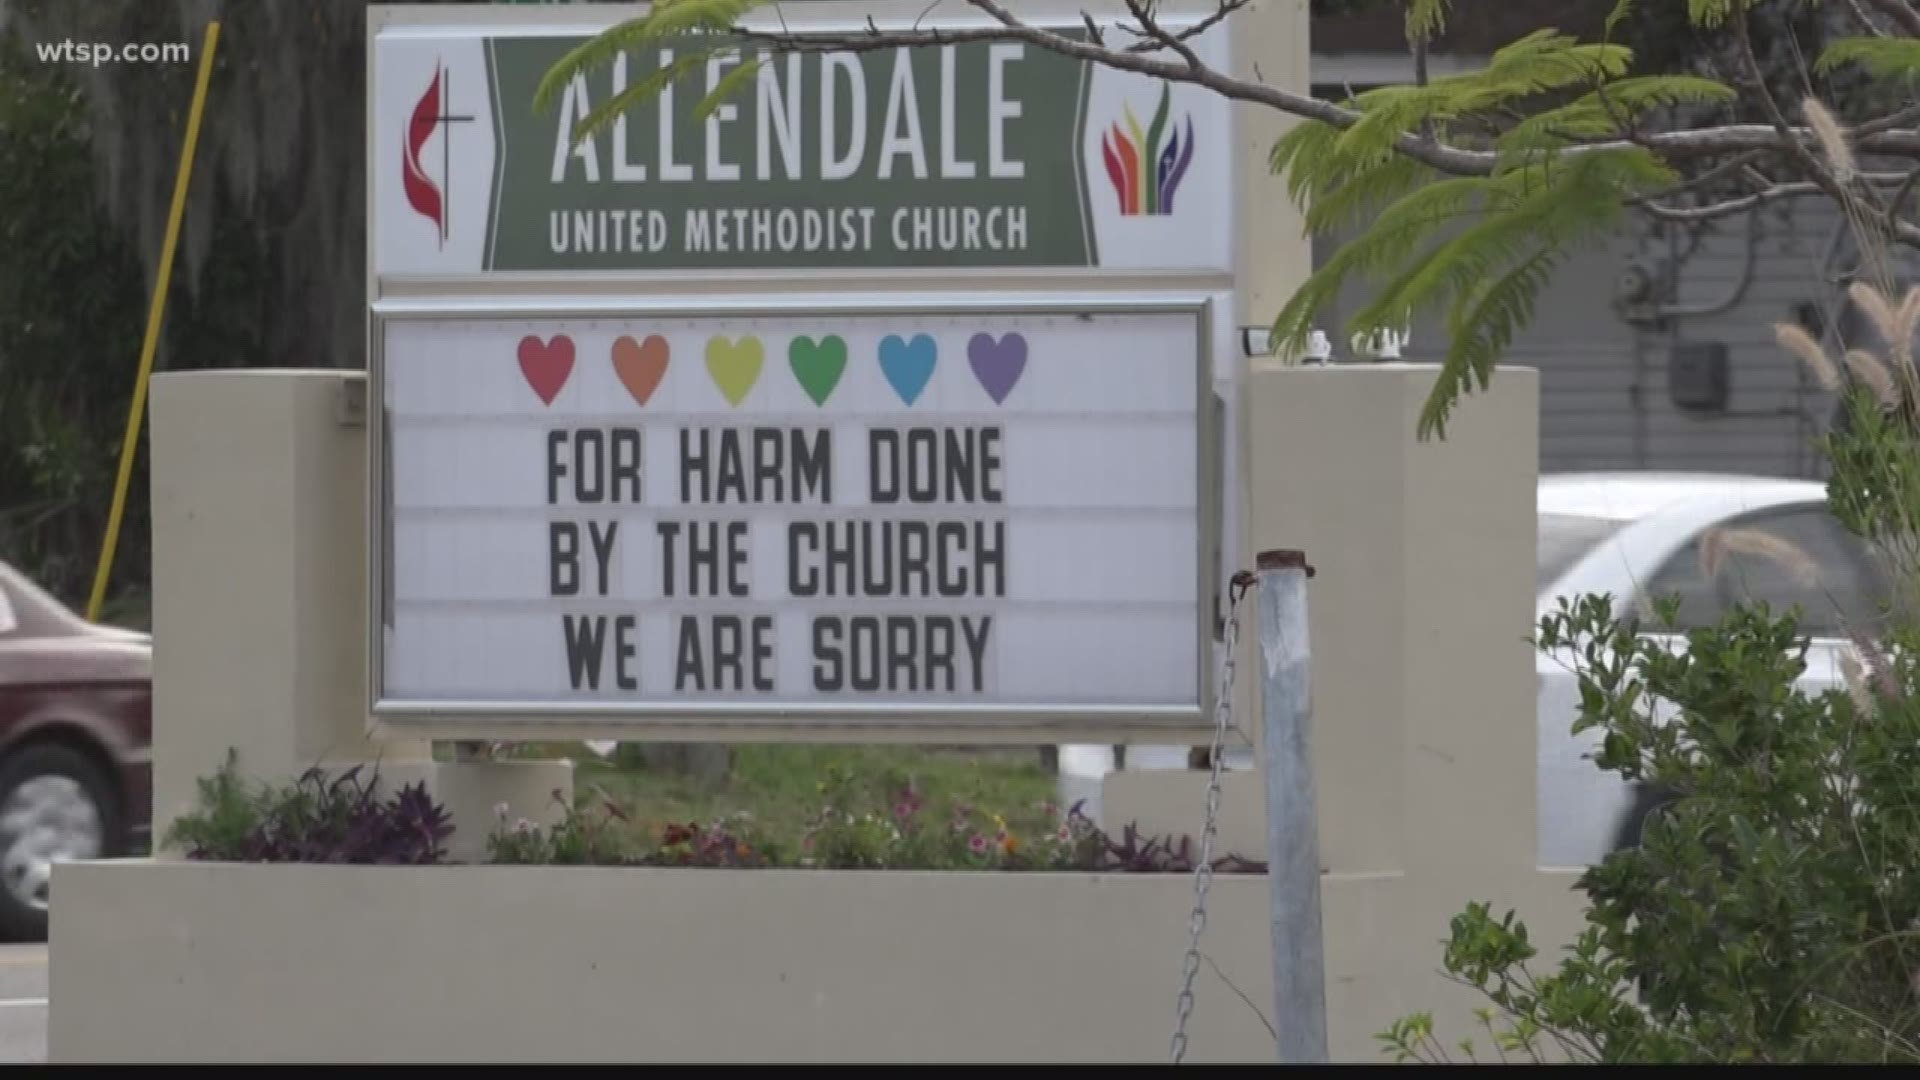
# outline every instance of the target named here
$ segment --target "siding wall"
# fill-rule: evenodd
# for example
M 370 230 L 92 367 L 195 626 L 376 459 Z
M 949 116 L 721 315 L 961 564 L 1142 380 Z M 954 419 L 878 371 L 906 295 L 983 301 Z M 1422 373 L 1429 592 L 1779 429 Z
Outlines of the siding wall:
M 1668 253 L 1667 239 L 1657 225 L 1631 220 L 1610 240 L 1577 253 L 1562 266 L 1537 306 L 1534 323 L 1517 336 L 1505 362 L 1539 368 L 1542 388 L 1541 463 L 1543 471 L 1610 469 L 1712 470 L 1795 476 L 1819 475 L 1819 461 L 1811 442 L 1826 428 L 1834 403 L 1772 339 L 1772 325 L 1806 302 L 1830 309 L 1836 295 L 1830 267 L 1822 270 L 1839 216 L 1825 200 L 1808 199 L 1770 208 L 1752 220 L 1758 232 L 1748 276 L 1748 216 L 1724 219 L 1694 245 L 1683 246 L 1677 298 L 1680 305 L 1715 305 L 1738 296 L 1730 308 L 1677 319 L 1670 327 L 1637 328 L 1620 317 L 1613 303 L 1617 278 L 1637 258 L 1656 268 Z M 1667 387 L 1668 350 L 1675 340 L 1724 342 L 1729 348 L 1732 396 L 1724 415 L 1695 415 L 1672 406 Z M 1415 325 L 1408 360 L 1439 360 L 1446 348 L 1433 319 Z M 1365 292 L 1352 286 L 1322 324 L 1332 329 L 1356 309 Z M 1335 248 L 1324 239 L 1316 243 L 1316 265 Z M 1342 359 L 1348 351 L 1336 333 Z

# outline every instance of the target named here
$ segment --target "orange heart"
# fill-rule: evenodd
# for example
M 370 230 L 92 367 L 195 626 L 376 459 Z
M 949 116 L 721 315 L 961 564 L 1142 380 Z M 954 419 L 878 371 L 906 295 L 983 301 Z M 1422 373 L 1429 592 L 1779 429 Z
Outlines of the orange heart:
M 659 335 L 650 335 L 642 342 L 637 343 L 632 337 L 623 335 L 617 339 L 612 348 L 612 361 L 618 377 L 638 404 L 645 406 L 662 381 L 668 366 L 670 351 L 667 341 Z

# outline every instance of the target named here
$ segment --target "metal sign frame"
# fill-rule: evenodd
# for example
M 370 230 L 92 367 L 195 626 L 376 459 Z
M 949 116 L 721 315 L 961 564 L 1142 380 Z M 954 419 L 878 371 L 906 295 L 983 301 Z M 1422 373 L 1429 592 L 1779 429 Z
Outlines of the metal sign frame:
M 1213 605 L 1219 590 L 1224 463 L 1213 389 L 1215 300 L 1208 292 L 1122 294 L 1089 291 L 1020 297 L 869 293 L 856 299 L 835 295 L 683 296 L 646 303 L 558 297 L 387 299 L 371 304 L 368 411 L 368 706 L 375 735 L 465 740 L 585 739 L 615 737 L 629 741 L 816 741 L 983 743 L 1128 742 L 1186 743 L 1207 737 L 1215 701 L 1216 635 Z M 884 317 L 1185 314 L 1193 319 L 1196 459 L 1195 641 L 1196 699 L 1190 704 L 1072 706 L 1010 703 L 864 704 L 789 699 L 778 703 L 739 701 L 642 702 L 611 700 L 512 702 L 392 699 L 385 692 L 385 665 L 392 579 L 390 421 L 386 389 L 385 328 L 406 319 L 523 322 L 548 320 L 813 317 L 821 315 Z

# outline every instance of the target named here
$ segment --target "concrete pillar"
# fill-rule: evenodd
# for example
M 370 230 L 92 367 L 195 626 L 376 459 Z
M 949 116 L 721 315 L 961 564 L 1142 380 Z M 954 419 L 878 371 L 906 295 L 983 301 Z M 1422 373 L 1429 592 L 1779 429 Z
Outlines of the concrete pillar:
M 1438 373 L 1434 364 L 1386 364 L 1313 368 L 1256 367 L 1248 392 L 1252 478 L 1251 529 L 1254 548 L 1302 547 L 1318 572 L 1309 587 L 1322 859 L 1335 872 L 1432 872 L 1445 881 L 1483 881 L 1475 868 L 1510 874 L 1533 863 L 1535 796 L 1534 668 L 1529 643 L 1535 586 L 1538 378 L 1532 369 L 1500 369 L 1488 389 L 1461 402 L 1443 440 L 1418 441 L 1417 418 Z
M 429 742 L 371 741 L 367 729 L 366 553 L 367 549 L 366 430 L 356 405 L 365 387 L 363 374 L 338 371 L 230 370 L 160 374 L 151 387 L 154 683 L 153 819 L 156 842 L 173 819 L 194 806 L 197 780 L 215 773 L 231 748 L 248 778 L 281 783 L 316 765 L 341 766 L 375 761 L 389 783 L 427 779 L 444 801 L 466 809 L 456 821 L 456 854 L 477 858 L 489 823 L 473 815 L 514 794 L 514 812 L 539 818 L 541 806 L 523 806 L 531 792 L 571 785 L 569 768 L 530 762 L 527 769 L 464 770 L 433 765 Z
M 1416 421 L 1439 369 L 1416 363 L 1294 368 L 1258 362 L 1245 387 L 1248 549 L 1302 548 L 1317 572 L 1309 585 L 1314 755 L 1328 971 L 1343 973 L 1327 987 L 1335 1057 L 1361 1058 L 1373 1034 L 1407 1012 L 1430 1011 L 1453 1038 L 1472 1033 L 1473 996 L 1436 975 L 1449 919 L 1475 899 L 1519 909 L 1545 950 L 1570 939 L 1579 922 L 1573 875 L 1540 873 L 1534 866 L 1536 801 L 1535 680 L 1530 637 L 1535 586 L 1538 380 L 1532 369 L 1499 369 L 1490 388 L 1461 402 L 1443 440 L 1418 441 Z M 1199 833 L 1205 777 L 1197 772 L 1143 772 L 1110 777 L 1103 794 L 1109 822 L 1137 820 L 1151 833 Z M 1227 776 L 1216 852 L 1264 853 L 1261 775 L 1254 771 Z M 1257 621 L 1243 611 L 1241 679 L 1258 692 Z M 1241 727 L 1257 727 L 1257 695 Z
M 1538 379 L 1533 369 L 1500 369 L 1488 389 L 1461 402 L 1443 440 L 1418 440 L 1417 419 L 1438 374 L 1435 364 L 1386 364 L 1319 368 L 1256 367 L 1249 382 L 1250 528 L 1253 548 L 1303 548 L 1318 572 L 1310 583 L 1314 756 L 1320 848 L 1324 877 L 1328 968 L 1349 976 L 1327 990 L 1337 1043 L 1349 1047 L 1407 1013 L 1429 1010 L 1451 1041 L 1475 1033 L 1470 1010 L 1485 1002 L 1437 974 L 1450 919 L 1474 900 L 1515 907 L 1532 919 L 1542 948 L 1552 949 L 1574 923 L 1568 878 L 1548 884 L 1534 867 L 1536 796 L 1535 680 L 1530 635 L 1535 587 Z

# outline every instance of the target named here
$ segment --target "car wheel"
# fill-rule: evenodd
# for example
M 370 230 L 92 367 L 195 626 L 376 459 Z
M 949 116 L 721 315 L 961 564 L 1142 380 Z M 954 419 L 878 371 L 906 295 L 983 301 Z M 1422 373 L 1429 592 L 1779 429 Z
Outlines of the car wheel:
M 0 762 L 0 936 L 16 941 L 43 941 L 47 932 L 51 868 L 55 863 L 106 857 L 114 852 L 120 830 L 120 812 L 112 784 L 86 756 L 62 745 L 32 745 Z
M 1646 824 L 1653 814 L 1678 800 L 1678 795 L 1670 791 L 1644 784 L 1635 784 L 1633 791 L 1633 804 L 1624 815 L 1616 832 L 1613 850 L 1621 850 L 1638 847 L 1644 834 Z

